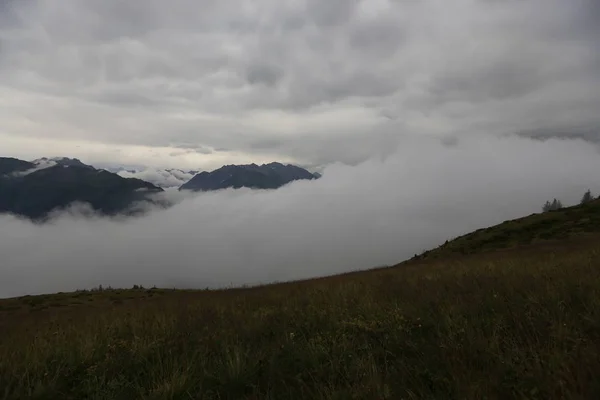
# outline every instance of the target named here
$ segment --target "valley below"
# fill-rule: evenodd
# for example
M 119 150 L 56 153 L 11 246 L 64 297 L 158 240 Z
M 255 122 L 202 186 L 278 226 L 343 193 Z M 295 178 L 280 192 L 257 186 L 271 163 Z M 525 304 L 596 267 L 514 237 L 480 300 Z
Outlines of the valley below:
M 600 384 L 596 374 L 600 367 L 600 201 L 523 218 L 460 237 L 395 266 L 302 281 L 224 290 L 179 290 L 137 287 L 126 289 L 107 288 L 0 300 L 0 399 L 213 399 L 236 398 L 259 399 L 326 399 L 519 398 L 538 399 L 599 398 Z

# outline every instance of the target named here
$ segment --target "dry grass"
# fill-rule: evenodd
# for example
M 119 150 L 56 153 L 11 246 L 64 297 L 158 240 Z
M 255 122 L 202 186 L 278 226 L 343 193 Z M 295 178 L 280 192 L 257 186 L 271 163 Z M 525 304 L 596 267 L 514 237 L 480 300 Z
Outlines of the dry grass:
M 401 266 L 310 281 L 226 291 L 196 291 L 135 290 L 71 293 L 0 301 L 0 399 L 381 399 L 526 398 L 533 399 L 600 398 L 600 253 L 597 248 L 598 236 L 584 241 L 566 241 L 560 246 L 540 246 L 455 258 L 450 261 L 435 260 L 409 263 Z
M 552 241 L 559 241 L 570 238 L 580 238 L 600 232 L 600 200 L 595 200 L 585 204 L 544 213 L 535 214 L 522 218 L 505 222 L 499 225 L 478 230 L 462 236 L 448 242 L 436 249 L 428 251 L 414 259 L 443 259 L 449 256 L 472 254 L 501 249 L 521 247 Z

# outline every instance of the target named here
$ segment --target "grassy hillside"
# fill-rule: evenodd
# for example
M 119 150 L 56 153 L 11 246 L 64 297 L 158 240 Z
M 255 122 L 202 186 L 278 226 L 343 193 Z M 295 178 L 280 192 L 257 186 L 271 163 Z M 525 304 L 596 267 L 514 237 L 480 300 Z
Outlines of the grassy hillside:
M 505 222 L 501 224 L 476 231 L 447 242 L 436 249 L 427 251 L 415 259 L 437 259 L 455 255 L 462 255 L 478 253 L 486 251 L 519 247 L 552 241 L 560 241 L 564 239 L 573 237 L 580 238 L 591 233 L 600 233 L 600 200 L 595 200 L 585 204 L 543 213 L 535 214 L 522 218 Z
M 536 215 L 461 237 L 422 257 L 399 266 L 308 281 L 222 291 L 114 290 L 25 297 L 0 301 L 0 399 L 424 399 L 497 399 L 520 398 L 535 399 L 600 398 L 600 259 L 598 226 L 599 204 Z M 560 242 L 547 241 L 565 236 Z

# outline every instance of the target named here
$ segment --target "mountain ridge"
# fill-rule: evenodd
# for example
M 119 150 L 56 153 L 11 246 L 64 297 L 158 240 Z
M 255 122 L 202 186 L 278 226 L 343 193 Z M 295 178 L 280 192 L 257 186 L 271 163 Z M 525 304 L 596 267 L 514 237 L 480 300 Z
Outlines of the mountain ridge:
M 313 174 L 303 168 L 290 164 L 284 164 L 277 162 L 271 162 L 271 163 L 258 165 L 254 163 L 250 164 L 237 165 L 229 164 L 209 172 L 203 171 L 196 175 L 189 181 L 180 187 L 179 190 L 206 191 L 225 189 L 229 188 L 238 189 L 243 187 L 257 189 L 276 189 L 293 181 L 300 180 L 311 180 L 318 179 L 320 175 Z
M 20 160 L 16 158 L 0 157 L 0 213 L 9 213 L 36 220 L 44 220 L 52 211 L 64 209 L 75 203 L 84 203 L 90 205 L 93 210 L 102 214 L 112 215 L 122 213 L 131 213 L 130 206 L 139 201 L 149 200 L 148 194 L 164 192 L 163 188 L 153 181 L 131 177 L 135 173 L 123 168 L 115 172 L 89 165 L 76 158 L 60 157 L 44 157 L 31 161 Z M 231 188 L 276 189 L 293 181 L 319 179 L 321 175 L 291 164 L 272 162 L 267 164 L 225 165 L 213 171 L 187 171 L 172 168 L 163 170 L 180 179 L 196 173 L 191 179 L 179 186 L 178 190 L 203 191 L 210 191 Z
M 66 208 L 74 203 L 87 203 L 94 211 L 104 214 L 111 215 L 126 213 L 135 202 L 147 200 L 149 194 L 162 192 L 164 190 L 152 184 L 135 178 L 123 178 L 116 174 L 89 166 L 76 159 L 38 159 L 36 164 L 16 159 L 0 158 L 1 173 L 0 178 L 0 213 L 8 213 L 36 220 L 44 220 L 51 212 Z

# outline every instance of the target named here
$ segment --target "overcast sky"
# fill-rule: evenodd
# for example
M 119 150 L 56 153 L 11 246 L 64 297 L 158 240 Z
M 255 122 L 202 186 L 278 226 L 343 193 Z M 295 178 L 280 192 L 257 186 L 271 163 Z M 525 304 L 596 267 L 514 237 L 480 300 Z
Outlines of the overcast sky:
M 600 117 L 600 3 L 596 0 L 327 0 L 150 0 L 125 2 L 118 0 L 0 0 L 0 141 L 3 154 L 29 159 L 45 156 L 73 156 L 90 163 L 106 162 L 157 167 L 212 168 L 228 163 L 286 161 L 307 165 L 323 165 L 333 162 L 354 163 L 393 153 L 402 135 L 432 135 L 451 142 L 458 136 L 508 134 L 578 136 L 597 142 Z

